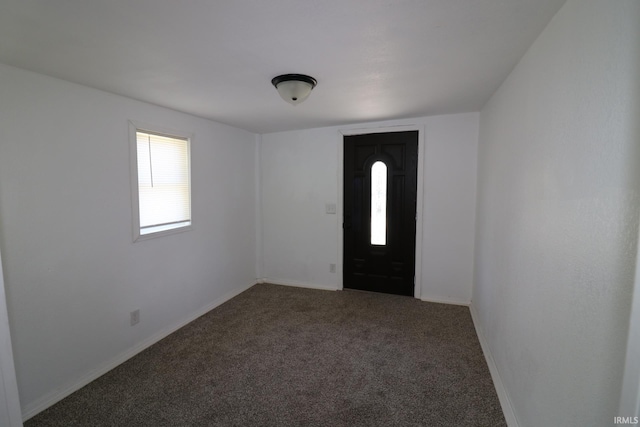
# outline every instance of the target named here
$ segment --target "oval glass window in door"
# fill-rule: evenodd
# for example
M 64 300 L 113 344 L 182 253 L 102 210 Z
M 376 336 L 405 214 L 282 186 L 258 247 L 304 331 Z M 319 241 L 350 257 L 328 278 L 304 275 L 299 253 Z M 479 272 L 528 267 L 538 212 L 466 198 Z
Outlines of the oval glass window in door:
M 371 245 L 386 245 L 386 232 L 387 226 L 386 222 L 387 218 L 386 212 L 387 194 L 387 167 L 385 163 L 381 161 L 376 161 L 371 168 Z

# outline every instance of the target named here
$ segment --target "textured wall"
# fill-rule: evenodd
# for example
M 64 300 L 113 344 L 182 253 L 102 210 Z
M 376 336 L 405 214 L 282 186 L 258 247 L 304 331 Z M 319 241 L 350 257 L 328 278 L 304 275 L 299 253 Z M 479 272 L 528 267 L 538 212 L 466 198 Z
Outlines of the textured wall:
M 640 2 L 633 0 L 568 0 L 481 113 L 480 125 L 477 229 L 473 304 L 520 426 L 610 426 L 618 407 L 637 242 L 640 172 L 639 92 Z
M 5 66 L 0 66 L 0 237 L 20 396 L 24 411 L 29 412 L 76 381 L 162 331 L 177 324 L 219 298 L 255 282 L 255 189 L 254 170 L 255 136 L 250 133 L 180 113 Z M 128 119 L 196 134 L 192 145 L 193 231 L 132 243 L 132 218 L 129 164 Z M 129 311 L 140 309 L 140 325 L 129 326 Z

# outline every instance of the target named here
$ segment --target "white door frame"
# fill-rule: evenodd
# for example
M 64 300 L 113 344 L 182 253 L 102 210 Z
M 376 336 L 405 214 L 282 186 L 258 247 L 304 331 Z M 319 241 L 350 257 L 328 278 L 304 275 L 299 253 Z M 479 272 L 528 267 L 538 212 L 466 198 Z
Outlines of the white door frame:
M 394 126 L 375 126 L 353 129 L 342 129 L 338 131 L 337 146 L 337 162 L 338 182 L 336 207 L 338 244 L 337 251 L 337 288 L 340 290 L 344 289 L 343 278 L 343 243 L 344 238 L 343 231 L 344 205 L 343 201 L 344 195 L 344 136 L 380 133 L 411 131 L 418 131 L 418 154 L 417 187 L 416 220 L 415 276 L 414 298 L 420 299 L 422 287 L 422 250 L 423 220 L 424 168 L 425 136 L 425 126 L 421 124 L 405 124 Z

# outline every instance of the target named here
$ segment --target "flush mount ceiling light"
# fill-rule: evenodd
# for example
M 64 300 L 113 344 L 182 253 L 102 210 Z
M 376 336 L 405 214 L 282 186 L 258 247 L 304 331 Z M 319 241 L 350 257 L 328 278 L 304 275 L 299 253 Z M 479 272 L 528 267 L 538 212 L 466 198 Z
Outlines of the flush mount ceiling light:
M 317 84 L 317 80 L 312 77 L 300 74 L 285 74 L 273 78 L 272 83 L 276 88 L 283 100 L 293 105 L 297 105 L 306 99 Z

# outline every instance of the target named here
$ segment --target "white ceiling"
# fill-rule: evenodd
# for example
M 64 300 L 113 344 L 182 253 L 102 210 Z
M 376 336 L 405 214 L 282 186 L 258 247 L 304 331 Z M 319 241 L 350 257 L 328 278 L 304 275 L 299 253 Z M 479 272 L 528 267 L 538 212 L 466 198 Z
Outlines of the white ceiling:
M 565 0 L 131 0 L 0 0 L 0 62 L 218 121 L 258 133 L 438 114 L 479 111 Z M 305 102 L 295 107 L 281 100 L 269 80 L 283 73 L 306 73 L 318 79 L 318 85 Z

